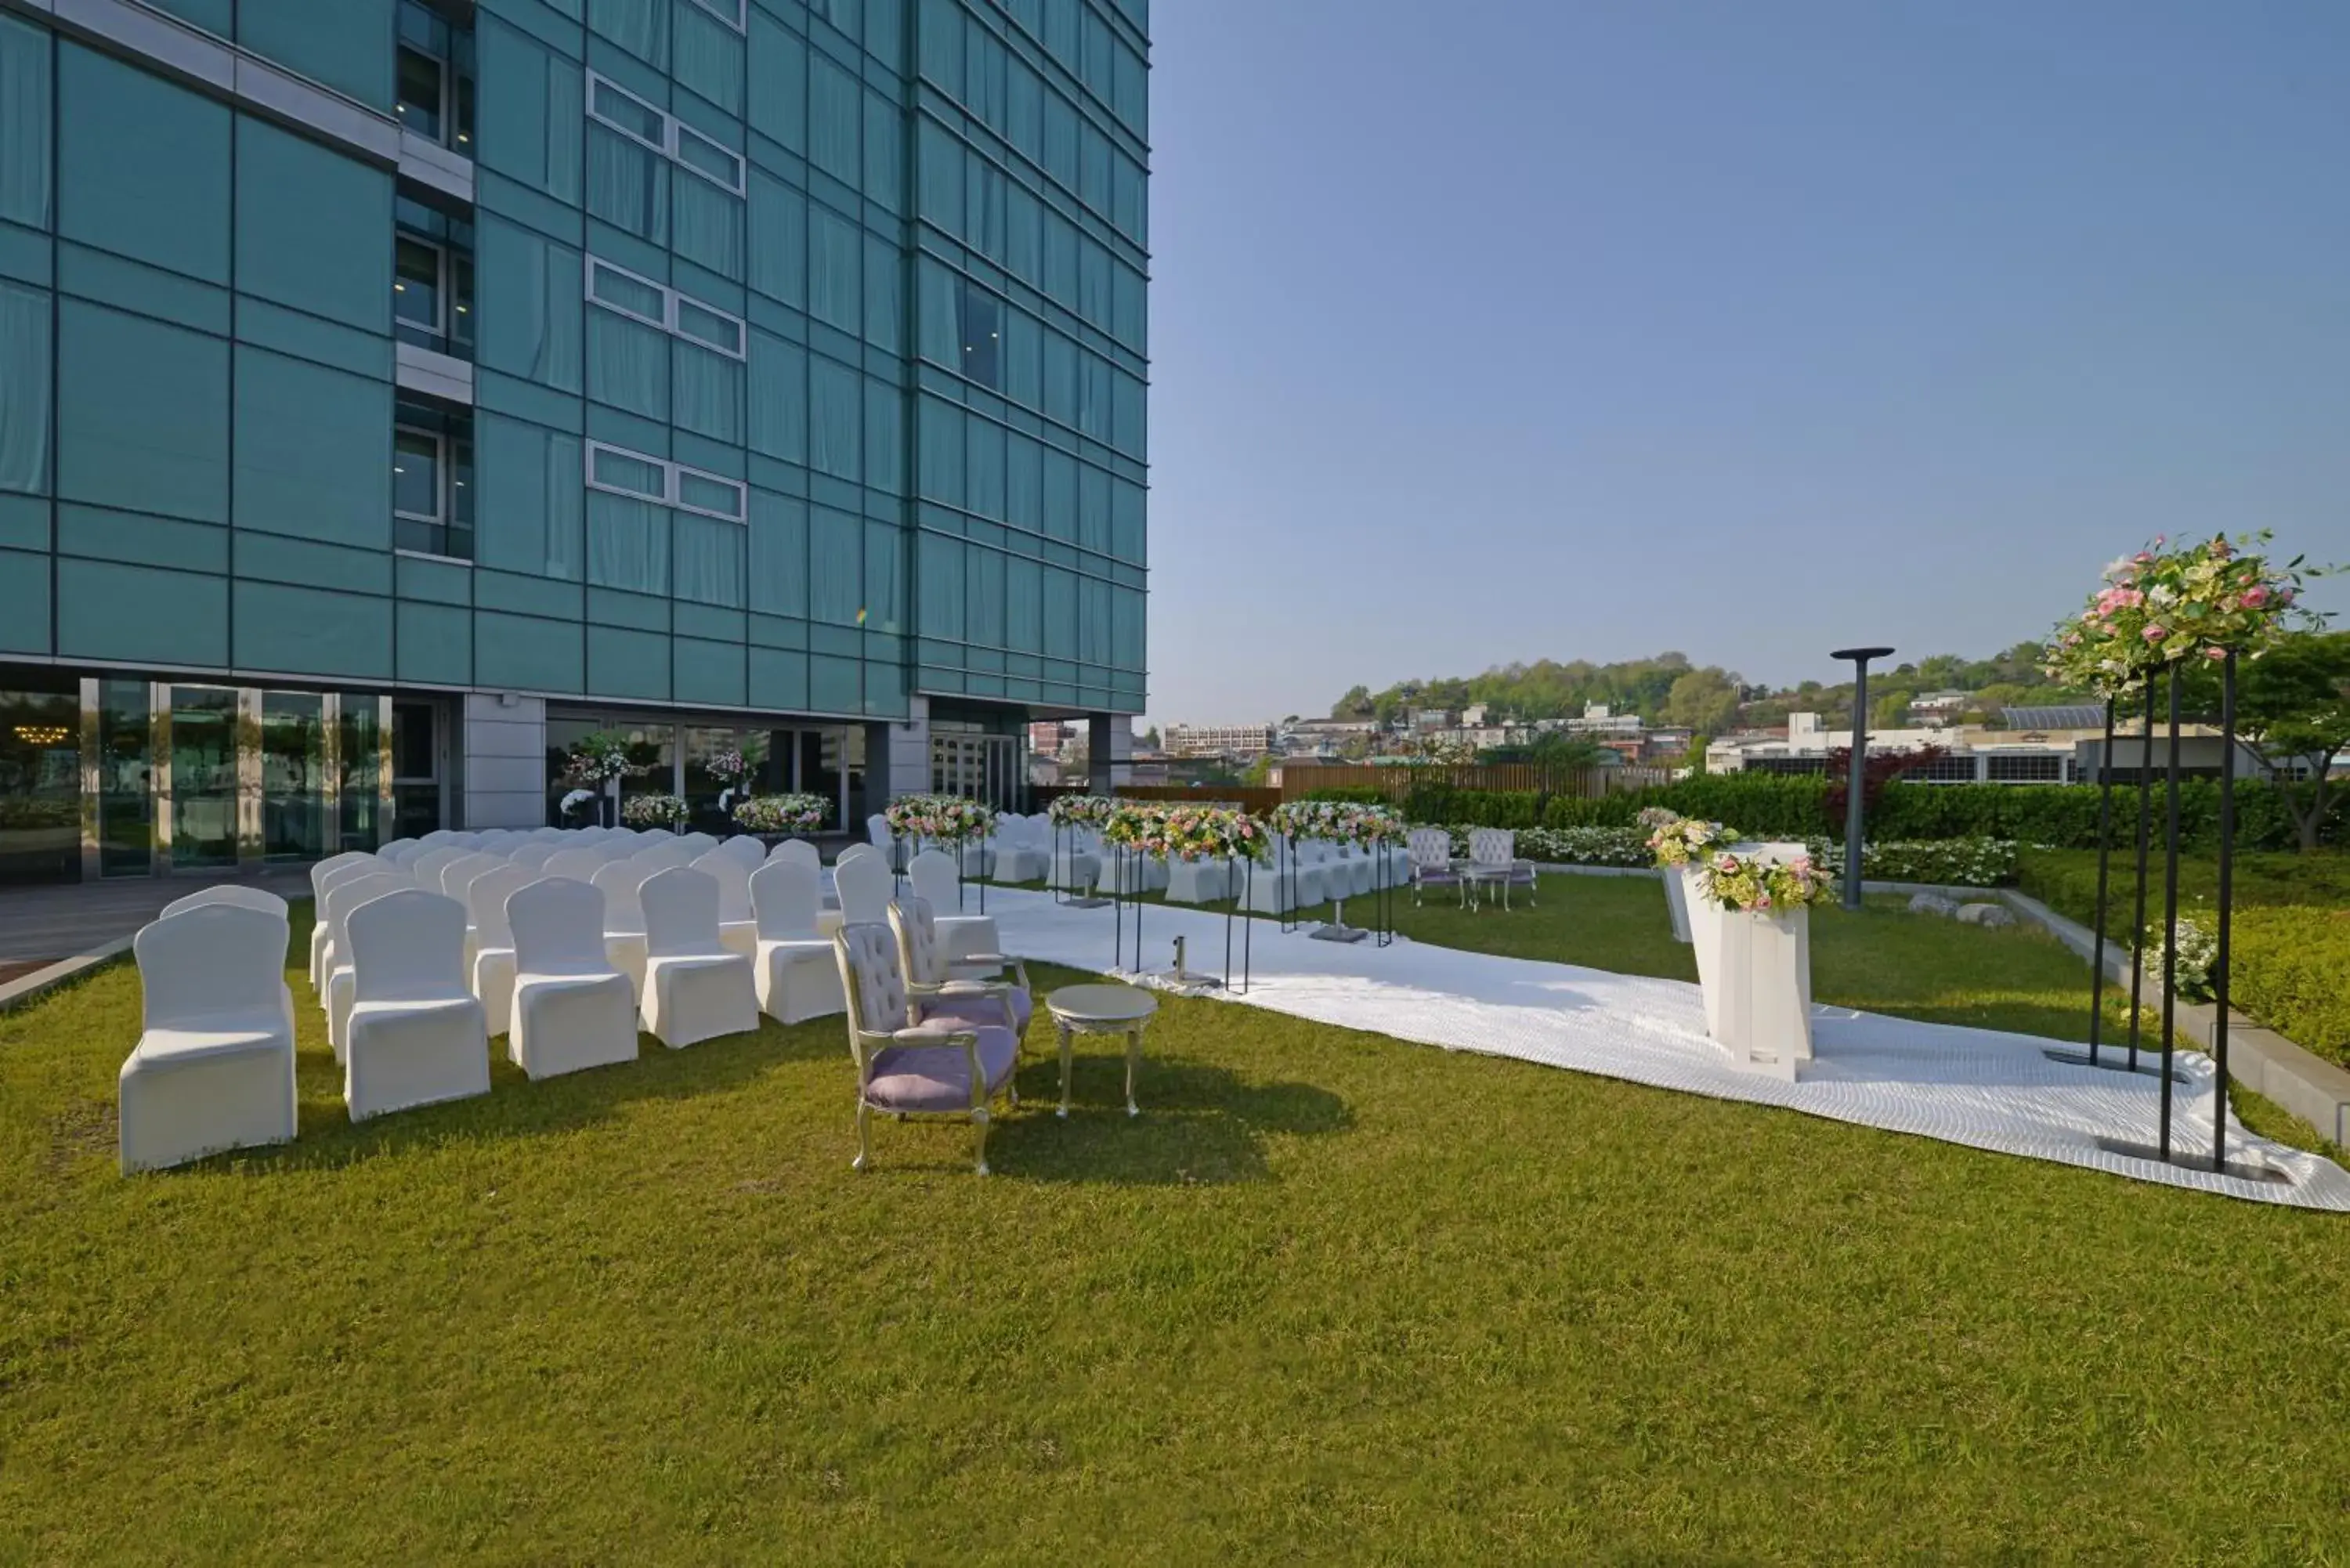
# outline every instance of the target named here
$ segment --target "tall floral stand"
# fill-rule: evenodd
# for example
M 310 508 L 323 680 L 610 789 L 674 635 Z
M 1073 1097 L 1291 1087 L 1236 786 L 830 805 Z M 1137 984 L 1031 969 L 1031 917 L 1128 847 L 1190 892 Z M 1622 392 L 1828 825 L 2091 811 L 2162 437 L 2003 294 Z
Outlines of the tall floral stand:
M 1690 874 L 1687 867 L 1664 867 L 1661 877 L 1666 896 L 1673 939 L 1677 942 L 1687 944 L 1693 941 L 1689 881 Z
M 1770 913 L 1726 909 L 1703 895 L 1695 868 L 1682 867 L 1675 874 L 1682 888 L 1700 984 L 1708 1037 L 1727 1054 L 1731 1067 L 1794 1082 L 1813 1056 L 1808 909 L 1802 907 Z M 1795 843 L 1733 846 L 1732 854 L 1783 862 L 1804 855 L 1804 846 Z

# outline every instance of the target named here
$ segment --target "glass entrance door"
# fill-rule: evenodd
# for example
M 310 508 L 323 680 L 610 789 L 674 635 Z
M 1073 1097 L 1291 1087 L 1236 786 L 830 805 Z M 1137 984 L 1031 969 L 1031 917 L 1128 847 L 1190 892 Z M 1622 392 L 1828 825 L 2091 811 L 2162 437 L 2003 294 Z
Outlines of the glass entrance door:
M 268 858 L 308 860 L 323 858 L 326 853 L 327 759 L 323 699 L 317 693 L 266 691 L 262 695 L 261 749 L 263 844 Z
M 89 683 L 97 688 L 96 741 L 93 747 L 94 776 L 89 782 L 95 794 L 99 876 L 146 875 L 152 871 L 157 848 L 153 702 L 154 690 L 148 680 L 108 678 Z
M 1002 812 L 1017 807 L 1017 742 L 1015 737 L 974 733 L 933 733 L 931 789 L 935 792 L 976 800 Z
M 173 869 L 233 867 L 237 862 L 238 794 L 238 692 L 234 689 L 203 686 L 172 686 L 171 691 L 170 728 L 169 851 Z

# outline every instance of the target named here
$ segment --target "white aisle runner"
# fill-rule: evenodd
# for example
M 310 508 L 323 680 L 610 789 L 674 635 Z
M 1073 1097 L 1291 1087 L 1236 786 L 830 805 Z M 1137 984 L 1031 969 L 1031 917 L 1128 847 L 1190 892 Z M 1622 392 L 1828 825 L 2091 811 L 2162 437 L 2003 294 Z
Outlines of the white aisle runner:
M 1693 984 L 1419 944 L 1399 937 L 1391 947 L 1323 942 L 1255 920 L 1252 989 L 1229 1002 L 1447 1048 L 1493 1054 L 1687 1092 L 1784 1107 L 1831 1118 L 2254 1200 L 2350 1212 L 2350 1176 L 2324 1158 L 2254 1137 L 2230 1118 L 2230 1160 L 2267 1165 L 2290 1181 L 2254 1180 L 2108 1152 L 2099 1137 L 2155 1143 L 2158 1127 L 2158 1077 L 2058 1064 L 2043 1054 L 2062 1043 L 1994 1031 L 1932 1024 L 1834 1007 L 1814 1010 L 1814 1059 L 1797 1084 L 1733 1071 L 1705 1035 L 1699 991 Z M 1112 911 L 1059 906 L 1045 893 L 990 888 L 986 901 L 1009 953 L 1102 973 L 1113 969 Z M 1222 974 L 1225 918 L 1180 907 L 1150 905 L 1144 910 L 1145 970 L 1166 970 L 1176 935 L 1186 936 L 1191 970 Z M 2209 1154 L 2214 1069 L 2207 1056 L 2183 1053 L 2176 1061 L 2189 1082 L 2173 1084 L 2174 1147 Z M 1133 967 L 1130 909 L 1126 963 Z

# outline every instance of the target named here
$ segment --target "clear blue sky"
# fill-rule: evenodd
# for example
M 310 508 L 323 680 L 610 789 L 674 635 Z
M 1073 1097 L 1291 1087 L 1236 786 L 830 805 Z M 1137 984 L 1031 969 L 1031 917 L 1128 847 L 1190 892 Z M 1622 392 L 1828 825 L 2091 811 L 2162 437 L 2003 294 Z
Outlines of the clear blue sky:
M 1161 0 L 1153 7 L 1151 719 L 1227 722 L 1322 710 L 1351 682 L 1470 673 L 1507 659 L 1639 657 L 1669 648 L 1773 681 L 1833 674 L 1825 650 L 1858 640 L 1981 655 L 2046 629 L 2115 555 L 2156 533 L 2265 526 L 2317 559 L 2350 556 L 2350 0 Z M 2350 611 L 2350 585 L 2336 578 L 2313 602 Z

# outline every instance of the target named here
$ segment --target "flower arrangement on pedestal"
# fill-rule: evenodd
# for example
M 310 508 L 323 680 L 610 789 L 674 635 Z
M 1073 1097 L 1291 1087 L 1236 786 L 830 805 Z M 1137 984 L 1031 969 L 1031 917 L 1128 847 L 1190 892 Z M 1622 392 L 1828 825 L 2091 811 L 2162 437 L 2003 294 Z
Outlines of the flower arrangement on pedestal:
M 1167 824 L 1170 812 L 1168 806 L 1153 802 L 1118 800 L 1100 824 L 1100 831 L 1104 843 L 1132 854 L 1164 856 L 1169 853 Z
M 701 768 L 727 790 L 739 790 L 748 784 L 758 771 L 760 760 L 731 748 L 715 753 L 702 761 Z
M 1835 877 L 1804 853 L 1780 862 L 1721 852 L 1704 861 L 1697 877 L 1702 896 L 1724 910 L 1766 915 L 1795 911 L 1826 900 L 1835 890 Z
M 623 821 L 631 827 L 677 829 L 688 815 L 687 803 L 674 794 L 651 793 L 629 796 L 622 802 L 620 813 Z
M 898 837 L 958 843 L 984 837 L 993 831 L 996 815 L 993 808 L 963 797 L 934 794 L 903 796 L 888 804 L 882 815 L 892 835 Z
M 1052 825 L 1057 827 L 1096 827 L 1100 826 L 1121 803 L 1112 797 L 1088 794 L 1058 796 L 1048 804 L 1047 815 Z
M 1217 861 L 1239 859 L 1262 862 L 1270 856 L 1272 836 L 1263 825 L 1240 809 L 1222 806 L 1179 805 L 1167 810 L 1164 826 L 1165 851 L 1170 857 Z
M 1686 867 L 1703 859 L 1737 837 L 1735 832 L 1721 823 L 1663 813 L 1665 820 L 1651 822 L 1651 815 L 1662 808 L 1651 808 L 1642 814 L 1643 824 L 1653 826 L 1648 841 L 1658 867 L 1669 869 Z
M 637 771 L 628 760 L 628 742 L 618 732 L 601 731 L 583 736 L 572 745 L 566 756 L 566 778 L 593 790 Z
M 2298 557 L 2280 566 L 2256 549 L 2272 536 L 2266 531 L 2229 538 L 2224 535 L 2168 549 L 2159 535 L 2146 548 L 2108 565 L 2104 584 L 2077 616 L 2059 627 L 2049 645 L 2043 670 L 2054 679 L 2107 697 L 2161 668 L 2194 659 L 2220 660 L 2231 652 L 2255 659 L 2282 639 L 2295 623 L 2314 624 L 2318 618 L 2296 607 L 2305 575 L 2314 575 Z
M 785 794 L 748 797 L 733 805 L 733 816 L 739 825 L 754 832 L 803 834 L 819 829 L 833 815 L 834 803 L 826 797 L 806 794 Z

